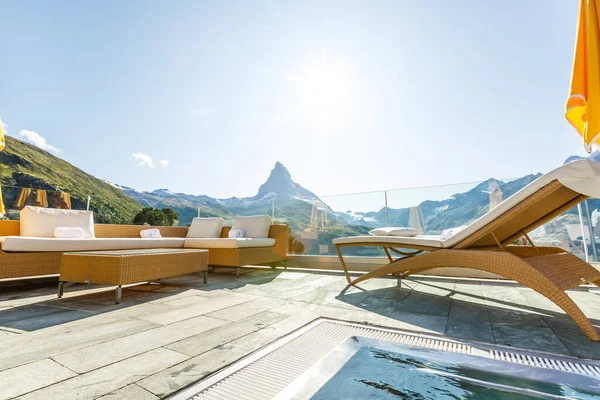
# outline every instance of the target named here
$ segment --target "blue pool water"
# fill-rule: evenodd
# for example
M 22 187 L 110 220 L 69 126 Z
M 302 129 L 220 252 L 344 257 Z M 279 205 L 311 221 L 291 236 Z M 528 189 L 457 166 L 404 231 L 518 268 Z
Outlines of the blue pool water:
M 302 378 L 305 382 L 298 382 L 295 388 L 304 388 L 289 397 L 294 398 L 331 399 L 516 399 L 600 399 L 600 381 L 596 378 L 467 355 L 446 352 L 361 338 L 352 338 L 318 364 Z

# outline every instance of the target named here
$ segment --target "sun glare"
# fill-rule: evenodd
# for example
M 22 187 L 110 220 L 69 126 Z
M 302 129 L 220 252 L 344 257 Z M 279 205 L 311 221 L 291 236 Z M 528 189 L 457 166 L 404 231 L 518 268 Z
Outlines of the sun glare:
M 300 95 L 303 108 L 323 113 L 335 113 L 347 110 L 353 100 L 353 83 L 347 68 L 339 63 L 332 63 L 324 61 L 310 62 L 306 64 L 299 75 L 296 83 Z

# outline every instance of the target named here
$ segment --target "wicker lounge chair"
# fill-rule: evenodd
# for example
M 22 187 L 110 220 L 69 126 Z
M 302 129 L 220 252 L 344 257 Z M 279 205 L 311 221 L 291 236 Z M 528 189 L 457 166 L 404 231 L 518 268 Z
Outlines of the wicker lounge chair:
M 589 158 L 566 164 L 539 178 L 506 200 L 455 235 L 446 239 L 434 236 L 421 235 L 413 237 L 363 236 L 340 238 L 333 240 L 348 283 L 354 285 L 364 280 L 390 274 L 404 277 L 440 267 L 472 268 L 493 273 L 518 282 L 538 292 L 552 301 L 571 317 L 591 340 L 600 342 L 600 336 L 590 321 L 565 291 L 588 282 L 600 286 L 600 271 L 574 255 L 560 248 L 535 246 L 527 234 L 531 231 L 590 197 L 600 197 L 600 158 L 596 153 Z M 343 247 L 374 246 L 383 248 L 390 263 L 352 280 L 341 252 Z M 512 243 L 523 236 L 529 241 L 529 246 L 519 246 Z M 392 253 L 401 256 L 394 260 Z

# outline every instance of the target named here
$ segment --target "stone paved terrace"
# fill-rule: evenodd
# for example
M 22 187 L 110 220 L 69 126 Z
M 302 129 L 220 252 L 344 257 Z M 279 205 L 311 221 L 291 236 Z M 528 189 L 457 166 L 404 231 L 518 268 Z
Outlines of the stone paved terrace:
M 77 284 L 69 288 L 64 299 L 56 299 L 56 278 L 0 282 L 0 399 L 158 399 L 196 381 L 309 322 L 320 316 L 445 335 L 453 337 L 588 358 L 600 359 L 600 343 L 590 342 L 560 310 L 535 292 L 510 282 L 466 280 L 426 277 L 398 280 L 391 278 L 374 279 L 349 290 L 341 274 L 313 273 L 276 270 L 246 270 L 238 280 L 232 271 L 221 269 L 209 274 L 209 284 L 203 285 L 199 276 L 191 275 L 124 288 L 122 304 L 113 305 L 113 288 Z M 569 292 L 597 326 L 600 321 L 600 296 L 583 287 Z

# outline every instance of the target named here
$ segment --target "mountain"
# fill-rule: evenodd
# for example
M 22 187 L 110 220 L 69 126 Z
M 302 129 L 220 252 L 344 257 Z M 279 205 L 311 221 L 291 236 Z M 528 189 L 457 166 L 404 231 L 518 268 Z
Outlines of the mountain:
M 78 209 L 85 209 L 88 195 L 91 196 L 90 209 L 94 211 L 96 222 L 105 223 L 131 223 L 134 215 L 142 208 L 139 203 L 125 194 L 122 190 L 94 177 L 60 158 L 35 146 L 12 137 L 6 136 L 6 147 L 0 154 L 0 179 L 2 183 L 2 193 L 6 208 L 10 209 L 18 197 L 22 187 L 52 191 L 64 191 L 71 194 L 72 207 Z M 54 200 L 53 192 L 48 192 L 48 200 L 51 204 Z
M 263 198 L 270 195 L 272 193 L 279 195 L 286 195 L 293 197 L 304 199 L 319 199 L 316 195 L 295 182 L 291 179 L 291 175 L 285 166 L 277 161 L 266 182 L 260 186 L 258 193 L 254 198 Z
M 59 191 L 70 192 L 73 208 L 85 209 L 87 196 L 91 196 L 90 208 L 94 211 L 96 222 L 113 223 L 131 223 L 134 215 L 144 206 L 160 208 L 169 207 L 179 213 L 181 225 L 189 224 L 199 211 L 202 216 L 219 216 L 231 220 L 235 215 L 274 214 L 276 221 L 289 223 L 293 236 L 304 243 L 306 254 L 332 254 L 331 240 L 336 237 L 365 234 L 373 227 L 386 225 L 386 212 L 384 208 L 374 211 L 334 211 L 315 194 L 293 180 L 290 173 L 282 163 L 277 162 L 266 180 L 259 188 L 257 194 L 252 197 L 220 199 L 204 195 L 176 193 L 164 188 L 151 191 L 138 191 L 130 187 L 122 186 L 97 179 L 56 156 L 27 143 L 11 137 L 6 137 L 7 147 L 0 154 L 0 177 L 5 205 L 10 209 L 16 201 L 23 187 L 48 191 L 49 206 L 56 206 Z M 426 233 L 439 233 L 444 229 L 464 225 L 481 216 L 493 206 L 507 198 L 541 175 L 531 174 L 518 179 L 504 182 L 492 178 L 464 192 L 455 194 L 444 200 L 427 200 L 412 208 L 388 208 L 387 215 L 390 226 L 420 225 Z M 373 249 L 356 249 L 349 252 L 358 255 L 374 255 Z M 557 225 L 550 234 L 560 235 L 563 230 Z M 567 162 L 579 159 L 573 155 Z
M 320 199 L 313 193 L 291 179 L 291 175 L 283 163 L 277 162 L 264 184 L 260 185 L 257 195 L 243 198 L 233 197 L 226 199 L 219 199 L 204 195 L 194 195 L 182 193 L 175 193 L 167 189 L 159 189 L 152 191 L 138 191 L 128 187 L 112 184 L 144 206 L 159 208 L 169 207 L 180 214 L 180 224 L 187 225 L 200 212 L 201 216 L 219 216 L 230 220 L 236 215 L 272 214 L 274 207 L 277 220 L 286 220 L 294 229 L 305 229 L 311 225 L 311 221 L 325 213 L 336 219 L 335 213 Z
M 167 189 L 159 189 L 152 191 L 138 191 L 132 188 L 115 185 L 116 187 L 120 187 L 125 194 L 146 207 L 163 208 L 171 208 L 179 214 L 179 218 L 180 224 L 185 226 L 190 223 L 192 219 L 198 215 L 198 209 L 202 217 L 216 216 L 220 216 L 227 219 L 234 216 L 226 206 L 220 204 L 219 200 L 203 195 L 194 195 L 182 193 L 174 193 Z
M 181 225 L 189 224 L 200 208 L 201 216 L 220 216 L 226 219 L 231 219 L 236 215 L 274 214 L 276 221 L 288 223 L 294 236 L 303 242 L 306 254 L 332 254 L 331 240 L 336 237 L 366 234 L 374 227 L 386 226 L 386 208 L 365 212 L 349 210 L 345 212 L 334 211 L 314 193 L 294 181 L 286 167 L 282 163 L 277 162 L 265 182 L 260 186 L 256 195 L 243 198 L 233 197 L 226 199 L 219 199 L 204 195 L 193 195 L 181 193 L 174 193 L 167 189 L 159 189 L 149 192 L 140 192 L 130 188 L 115 185 L 141 204 L 158 208 L 170 207 L 180 214 Z M 491 178 L 464 192 L 457 193 L 443 200 L 426 200 L 412 208 L 387 208 L 388 225 L 393 226 L 410 226 L 419 227 L 427 234 L 438 234 L 445 229 L 466 225 L 484 214 L 492 208 L 540 176 L 540 173 L 527 175 L 516 180 L 502 181 Z M 351 249 L 350 252 L 357 255 L 378 255 L 377 250 L 369 249 Z M 572 156 L 569 160 L 577 159 Z
M 250 209 L 268 209 L 267 215 L 271 213 L 273 205 L 277 208 L 281 208 L 287 205 L 302 201 L 322 211 L 334 214 L 330 207 L 323 202 L 318 196 L 292 180 L 291 175 L 285 166 L 280 162 L 277 161 L 267 180 L 259 188 L 258 192 L 255 196 L 243 198 L 234 197 L 227 199 L 218 199 L 219 203 L 234 210 L 242 211 L 246 211 Z

